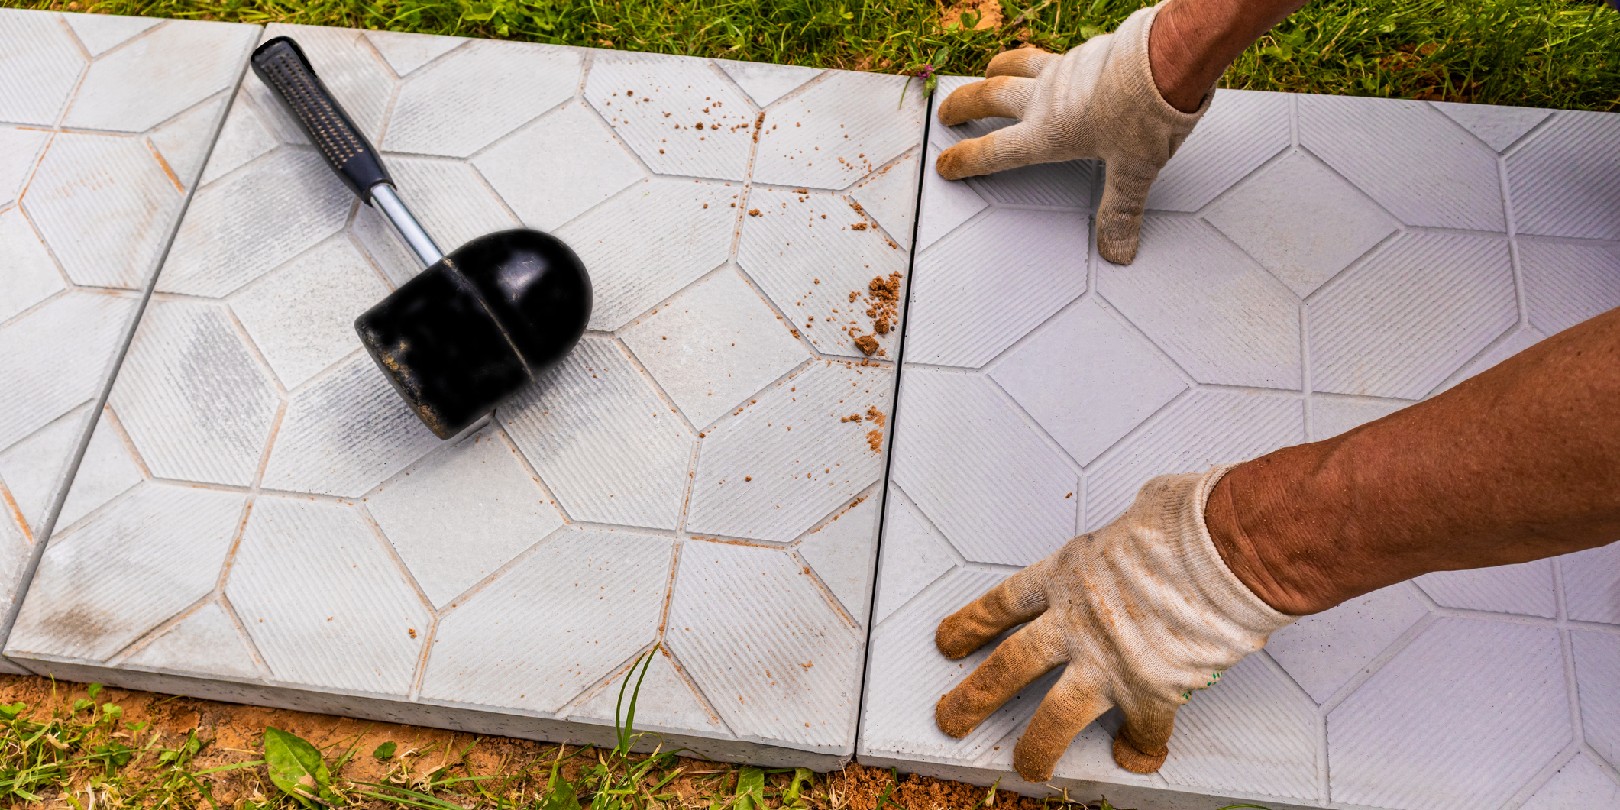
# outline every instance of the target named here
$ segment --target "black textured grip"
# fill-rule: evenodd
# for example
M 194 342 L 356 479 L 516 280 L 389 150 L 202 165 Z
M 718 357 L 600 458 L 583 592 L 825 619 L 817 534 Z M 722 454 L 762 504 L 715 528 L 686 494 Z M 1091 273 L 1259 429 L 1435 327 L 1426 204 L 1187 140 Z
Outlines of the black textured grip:
M 362 200 L 369 202 L 369 191 L 375 184 L 392 182 L 376 151 L 320 80 L 300 47 L 290 38 L 283 36 L 268 40 L 256 49 L 251 58 L 252 68 L 259 78 L 279 96 L 330 165 Z

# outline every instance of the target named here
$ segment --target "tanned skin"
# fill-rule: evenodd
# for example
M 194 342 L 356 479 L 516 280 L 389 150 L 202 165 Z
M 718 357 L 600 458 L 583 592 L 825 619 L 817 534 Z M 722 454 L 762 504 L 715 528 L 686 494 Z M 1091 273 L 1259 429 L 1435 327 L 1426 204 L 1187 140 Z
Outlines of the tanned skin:
M 1373 590 L 1428 572 L 1518 563 L 1604 545 L 1620 537 L 1620 312 L 1619 308 L 1557 334 L 1444 393 L 1332 439 L 1279 450 L 1233 468 L 1214 488 L 1204 514 L 1218 550 L 1236 575 L 1269 605 L 1286 614 L 1311 614 Z

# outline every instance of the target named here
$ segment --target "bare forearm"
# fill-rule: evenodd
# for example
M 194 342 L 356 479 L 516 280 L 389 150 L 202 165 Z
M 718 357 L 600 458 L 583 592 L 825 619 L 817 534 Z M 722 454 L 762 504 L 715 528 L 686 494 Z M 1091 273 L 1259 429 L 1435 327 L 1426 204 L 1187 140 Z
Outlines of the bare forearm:
M 1515 563 L 1602 545 L 1620 537 L 1620 309 L 1567 330 L 1436 397 L 1329 440 L 1287 448 L 1235 467 L 1213 490 L 1205 516 L 1218 549 L 1239 578 L 1275 609 L 1294 614 L 1314 613 L 1361 594 L 1427 572 Z
M 1149 37 L 1149 58 L 1156 85 L 1167 101 L 1184 112 L 1198 108 L 1204 95 L 1236 57 L 1285 17 L 1305 4 L 1305 0 L 1171 0 L 1159 13 Z

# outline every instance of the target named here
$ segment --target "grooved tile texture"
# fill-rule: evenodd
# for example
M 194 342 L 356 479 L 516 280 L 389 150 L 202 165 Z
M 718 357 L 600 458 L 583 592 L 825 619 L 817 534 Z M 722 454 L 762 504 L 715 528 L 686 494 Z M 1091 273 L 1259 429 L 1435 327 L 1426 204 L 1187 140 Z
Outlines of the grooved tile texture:
M 0 201 L 0 618 L 11 610 L 49 524 L 64 527 L 132 487 L 142 474 L 130 464 L 118 427 L 96 429 L 86 451 L 98 472 L 86 472 L 77 497 L 69 498 L 56 518 L 68 472 L 96 421 L 95 404 L 109 381 L 144 292 L 180 221 L 258 31 L 254 26 L 0 9 Z M 84 617 L 116 637 L 124 620 L 143 621 L 136 607 L 105 601 Z M 80 649 L 114 652 L 110 641 Z M 180 353 L 210 351 L 198 345 Z
M 564 360 L 462 435 L 440 442 L 415 418 L 359 344 L 352 320 L 420 270 L 373 209 L 359 205 L 253 75 L 237 91 L 199 184 L 100 420 L 66 381 L 88 353 L 61 348 L 115 339 L 134 302 L 107 292 L 60 294 L 58 287 L 124 280 L 105 258 L 148 249 L 79 239 L 45 252 L 27 247 L 85 212 L 71 198 L 0 208 L 0 246 L 21 245 L 17 283 L 0 286 L 0 336 L 60 356 L 29 392 L 0 387 L 1 475 L 97 426 L 35 592 L 20 616 L 16 655 L 34 668 L 89 665 L 111 680 L 138 672 L 178 691 L 236 690 L 300 706 L 569 741 L 610 741 L 617 688 L 636 660 L 657 647 L 637 721 L 702 754 L 829 768 L 852 755 L 874 568 L 926 103 L 916 91 L 897 109 L 903 78 L 341 29 L 271 26 L 263 35 L 291 35 L 382 153 L 402 194 L 443 248 L 519 224 L 556 233 L 579 253 L 594 281 L 591 329 Z M 0 176 L 20 188 L 35 166 L 148 158 L 129 193 L 92 196 L 107 208 L 177 192 L 140 141 L 110 152 L 85 133 L 42 140 L 21 129 L 1 135 Z M 26 481 L 15 491 L 31 511 L 43 496 Z M 28 541 L 7 523 L 0 540 L 8 550 Z M 42 92 L 0 103 L 45 108 Z
M 1559 331 L 1620 305 L 1620 246 L 1612 241 L 1614 173 L 1597 167 L 1620 136 L 1620 115 L 1223 91 L 1153 189 L 1135 263 L 1115 267 L 1086 245 L 1101 167 L 1080 161 L 949 183 L 928 169 L 941 149 L 1007 122 L 930 128 L 872 630 L 859 756 L 870 763 L 1034 791 L 1009 773 L 1012 745 L 1053 675 L 1031 686 L 964 739 L 949 739 L 933 725 L 933 704 L 989 653 L 947 662 L 931 641 L 938 622 L 1014 571 L 1119 515 L 1148 477 L 1246 460 L 1286 445 L 1333 437 L 1447 389 Z M 1054 783 L 1078 799 L 1196 808 L 1249 800 L 1264 806 L 1386 808 L 1599 806 L 1613 794 L 1620 735 L 1620 544 L 1557 559 L 1498 568 L 1433 574 L 1378 590 L 1288 626 L 1180 712 L 1168 761 L 1147 778 L 1118 770 L 1107 750 L 1115 714 L 1085 730 L 1059 763 Z M 945 78 L 945 94 L 967 81 Z

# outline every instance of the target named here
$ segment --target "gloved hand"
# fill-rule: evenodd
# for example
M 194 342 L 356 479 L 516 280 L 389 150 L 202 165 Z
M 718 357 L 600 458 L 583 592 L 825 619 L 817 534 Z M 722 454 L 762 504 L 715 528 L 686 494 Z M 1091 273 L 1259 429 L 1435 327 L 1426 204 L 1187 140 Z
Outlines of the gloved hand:
M 1203 473 L 1164 476 L 1148 481 L 1126 513 L 1104 528 L 1073 539 L 1055 553 L 1016 574 L 940 623 L 936 635 L 937 648 L 949 658 L 960 659 L 1019 623 L 1029 623 L 1001 643 L 983 663 L 936 705 L 936 723 L 946 734 L 961 738 L 1020 690 L 1054 667 L 1067 666 L 1040 704 L 1014 750 L 1014 768 L 1029 781 L 1045 781 L 1074 737 L 1112 705 L 1121 708 L 1125 721 L 1112 749 L 1119 766 L 1135 773 L 1154 773 L 1165 761 L 1175 713 L 1194 691 L 1213 685 L 1223 671 L 1265 644 L 1269 634 L 1295 620 L 1269 607 L 1228 569 L 1211 539 L 1202 514 L 1210 492 L 1228 467 Z
M 1159 5 L 1136 11 L 1112 33 L 1096 37 L 1062 56 L 1036 49 L 1021 49 L 998 54 L 988 66 L 987 79 L 957 89 L 939 106 L 938 119 L 947 126 L 989 116 L 1018 118 L 1020 122 L 978 138 L 963 141 L 940 153 L 935 166 L 941 177 L 954 180 L 1040 163 L 1099 158 L 1106 164 L 1105 185 L 1097 216 L 1097 239 L 1100 256 L 1115 264 L 1129 264 L 1136 255 L 1142 213 L 1151 184 L 1207 109 L 1212 93 L 1207 93 L 1197 111 L 1184 113 L 1167 103 L 1155 85 L 1149 61 L 1148 39 Z

